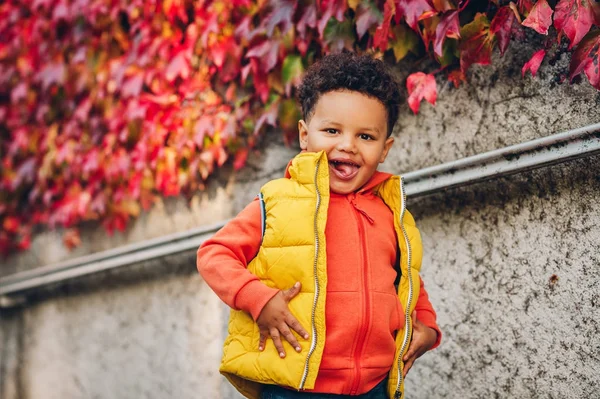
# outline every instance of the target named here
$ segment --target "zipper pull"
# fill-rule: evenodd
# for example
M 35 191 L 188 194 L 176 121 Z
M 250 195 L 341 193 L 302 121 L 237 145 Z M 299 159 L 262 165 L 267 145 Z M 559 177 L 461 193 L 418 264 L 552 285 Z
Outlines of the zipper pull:
M 374 219 L 365 211 L 358 206 L 355 199 L 350 200 L 350 201 L 354 208 L 366 218 L 372 226 L 374 223 Z

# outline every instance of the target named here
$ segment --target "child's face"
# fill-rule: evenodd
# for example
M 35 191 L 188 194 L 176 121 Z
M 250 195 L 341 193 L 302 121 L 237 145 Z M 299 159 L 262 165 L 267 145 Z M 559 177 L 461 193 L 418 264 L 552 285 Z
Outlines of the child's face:
M 340 194 L 347 194 L 359 190 L 374 174 L 379 164 L 384 161 L 393 143 L 393 137 L 387 137 L 387 111 L 384 105 L 378 100 L 357 92 L 344 90 L 328 92 L 322 95 L 317 102 L 313 114 L 307 123 L 303 120 L 298 121 L 300 148 L 312 152 L 325 151 L 329 161 L 330 191 Z

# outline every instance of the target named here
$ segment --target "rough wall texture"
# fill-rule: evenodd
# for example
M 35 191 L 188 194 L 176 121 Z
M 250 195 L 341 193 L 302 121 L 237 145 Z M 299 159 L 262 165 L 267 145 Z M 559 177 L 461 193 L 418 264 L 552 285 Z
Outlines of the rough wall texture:
M 413 201 L 411 207 L 422 231 L 425 253 L 423 274 L 445 335 L 442 347 L 419 360 L 407 380 L 407 398 L 594 398 L 600 372 L 600 266 L 596 248 L 600 235 L 598 158 L 590 158 Z M 141 264 L 127 270 L 84 279 L 40 295 L 23 308 L 0 311 L 0 398 L 129 398 L 133 397 L 232 398 L 236 395 L 217 373 L 227 311 L 195 273 L 194 256 L 188 253 Z M 525 46 L 513 49 L 491 68 L 473 68 L 470 85 L 458 89 L 442 88 L 436 108 L 425 104 L 417 117 L 404 108 L 396 132 L 396 143 L 383 169 L 397 173 L 414 170 L 600 121 L 600 95 L 586 83 L 572 86 L 554 84 L 555 75 L 567 69 L 568 58 L 561 58 L 554 67 L 542 67 L 536 80 L 520 78 L 520 67 L 534 51 Z M 83 238 L 84 246 L 69 255 L 61 245 L 59 233 L 47 232 L 36 237 L 32 250 L 0 265 L 2 275 L 210 223 L 231 217 L 253 198 L 264 181 L 281 175 L 293 151 L 270 139 L 263 154 L 252 158 L 249 167 L 237 175 L 223 170 L 206 193 L 199 194 L 189 205 L 182 199 L 166 200 L 133 224 L 126 233 L 107 238 L 102 230 L 90 227 Z

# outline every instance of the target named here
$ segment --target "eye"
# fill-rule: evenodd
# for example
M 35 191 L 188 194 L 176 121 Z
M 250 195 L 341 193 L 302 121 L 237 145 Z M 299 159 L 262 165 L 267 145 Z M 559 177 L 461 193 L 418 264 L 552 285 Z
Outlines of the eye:
M 372 136 L 368 134 L 362 133 L 361 133 L 359 137 L 364 140 L 374 140 L 376 139 Z
M 327 133 L 334 134 L 335 134 L 339 131 L 337 129 L 331 128 L 328 128 L 324 129 Z

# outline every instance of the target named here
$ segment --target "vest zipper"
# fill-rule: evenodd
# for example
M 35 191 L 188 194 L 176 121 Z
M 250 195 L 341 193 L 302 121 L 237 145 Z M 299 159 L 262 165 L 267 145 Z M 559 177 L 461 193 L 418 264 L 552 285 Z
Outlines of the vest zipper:
M 411 247 L 403 221 L 404 214 L 406 210 L 406 196 L 404 190 L 404 185 L 403 178 L 400 176 L 400 194 L 401 202 L 400 225 L 406 245 L 407 251 L 408 271 L 407 276 L 409 284 L 409 288 L 408 299 L 405 310 L 405 328 L 403 340 L 397 363 L 398 371 L 398 380 L 394 396 L 395 399 L 400 399 L 402 395 L 400 389 L 403 379 L 401 368 L 401 362 L 403 354 L 405 351 L 408 344 L 411 326 L 410 310 L 413 294 L 413 285 L 411 269 Z
M 315 172 L 314 180 L 316 193 L 317 197 L 314 221 L 315 247 L 315 252 L 313 269 L 315 286 L 315 291 L 313 305 L 311 315 L 312 339 L 311 345 L 307 356 L 304 370 L 300 384 L 299 389 L 303 389 L 305 383 L 308 375 L 310 357 L 315 351 L 317 343 L 317 334 L 315 322 L 315 316 L 319 292 L 319 284 L 317 271 L 319 247 L 319 242 L 317 220 L 321 200 L 319 188 L 317 183 L 317 179 L 319 168 L 319 164 L 317 161 Z

